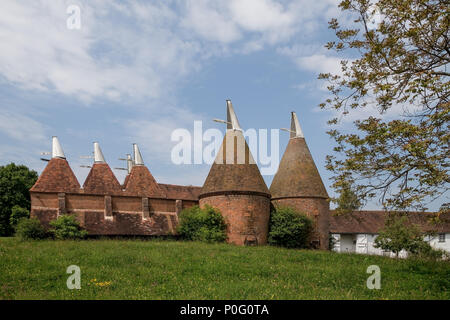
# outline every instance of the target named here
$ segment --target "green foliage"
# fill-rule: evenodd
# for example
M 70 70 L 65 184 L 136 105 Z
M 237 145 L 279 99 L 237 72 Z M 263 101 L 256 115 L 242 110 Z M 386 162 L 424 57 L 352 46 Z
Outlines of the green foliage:
M 283 208 L 276 208 L 275 211 L 271 212 L 269 230 L 269 236 L 268 241 L 270 245 L 281 246 L 289 248 L 306 248 L 309 246 L 309 242 L 313 229 L 313 222 L 309 217 L 304 214 L 296 212 L 293 208 L 285 207 Z
M 336 142 L 335 153 L 327 157 L 327 167 L 334 175 L 334 189 L 339 190 L 342 184 L 350 178 L 357 182 L 354 191 L 363 203 L 377 196 L 386 208 L 400 209 L 413 208 L 424 211 L 427 203 L 446 193 L 449 189 L 450 176 L 448 171 L 450 152 L 448 146 L 450 135 L 450 74 L 446 67 L 450 61 L 449 39 L 450 21 L 447 0 L 343 0 L 339 5 L 344 13 L 342 26 L 337 18 L 330 21 L 328 26 L 336 33 L 337 41 L 328 42 L 326 47 L 339 53 L 346 52 L 341 64 L 341 72 L 337 74 L 320 74 L 318 78 L 328 81 L 328 89 L 331 95 L 319 106 L 332 110 L 338 115 L 328 123 L 333 126 L 328 133 Z M 343 118 L 354 113 L 360 119 L 354 122 L 354 128 L 337 128 Z M 375 115 L 363 117 L 366 110 L 370 114 Z M 350 61 L 345 57 L 355 57 Z M 353 24 L 347 24 L 353 19 Z
M 29 218 L 30 214 L 28 210 L 17 205 L 15 205 L 11 210 L 10 223 L 11 226 L 14 230 L 20 219 L 25 218 Z
M 60 240 L 73 239 L 82 239 L 86 237 L 88 233 L 80 227 L 78 220 L 72 215 L 63 215 L 54 220 L 49 223 L 52 227 L 51 232 L 55 238 Z
M 430 246 L 429 243 L 424 242 L 426 243 L 422 243 L 417 247 L 415 249 L 410 255 L 409 257 L 414 259 L 425 260 L 437 261 L 441 260 L 448 261 L 450 260 L 450 254 L 446 251 L 442 249 L 436 249 Z
M 23 218 L 19 220 L 16 226 L 16 231 L 15 235 L 22 240 L 36 240 L 43 239 L 47 237 L 47 233 L 44 228 L 41 224 L 39 220 L 34 218 L 29 219 Z
M 352 187 L 352 183 L 345 181 L 341 181 L 338 189 L 339 197 L 333 200 L 337 205 L 336 214 L 342 214 L 349 213 L 354 211 L 360 209 L 361 205 L 362 205 L 361 201 L 356 193 Z
M 16 205 L 26 209 L 30 210 L 30 199 L 29 190 L 35 183 L 38 177 L 37 173 L 23 165 L 17 165 L 13 163 L 4 166 L 0 166 L 0 236 L 8 236 L 13 234 L 13 229 L 10 223 L 10 217 L 12 212 L 12 208 Z
M 375 247 L 388 251 L 392 251 L 398 256 L 400 251 L 404 250 L 411 254 L 423 254 L 429 252 L 432 248 L 423 238 L 424 235 L 418 226 L 409 223 L 406 215 L 391 214 L 386 217 L 385 227 L 379 232 L 379 234 L 375 240 Z
M 211 242 L 222 242 L 226 240 L 226 224 L 219 210 L 218 209 L 207 206 L 203 209 L 199 208 L 199 206 L 194 206 L 184 210 L 180 213 L 179 220 L 179 224 L 177 227 L 177 233 L 182 237 L 187 240 Z

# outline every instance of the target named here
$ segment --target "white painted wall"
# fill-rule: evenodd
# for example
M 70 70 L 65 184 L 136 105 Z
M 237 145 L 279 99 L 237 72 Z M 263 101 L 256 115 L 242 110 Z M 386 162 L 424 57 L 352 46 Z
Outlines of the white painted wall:
M 385 252 L 379 248 L 374 248 L 375 240 L 378 234 L 332 234 L 334 241 L 333 251 L 343 253 L 352 253 L 380 255 L 384 255 L 392 257 L 395 257 L 395 254 L 391 252 Z M 433 248 L 447 250 L 445 251 L 450 252 L 450 233 L 445 233 L 445 242 L 439 242 L 439 235 L 430 238 L 426 236 L 425 240 L 428 241 Z M 403 258 L 407 258 L 407 253 L 403 250 L 399 253 L 399 257 Z
M 425 240 L 429 242 L 432 247 L 438 249 L 442 249 L 448 252 L 450 252 L 450 233 L 445 233 L 445 241 L 443 242 L 439 242 L 439 234 L 433 237 L 426 237 Z

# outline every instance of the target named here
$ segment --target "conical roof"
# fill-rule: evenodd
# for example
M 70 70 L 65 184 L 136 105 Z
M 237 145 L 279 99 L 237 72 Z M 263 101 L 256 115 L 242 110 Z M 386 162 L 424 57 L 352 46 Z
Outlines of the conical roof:
M 327 192 L 321 178 L 302 133 L 298 120 L 293 111 L 291 123 L 291 137 L 285 152 L 282 158 L 277 172 L 275 175 L 270 188 L 272 199 L 282 198 L 311 197 L 328 198 Z
M 227 116 L 229 125 L 220 149 L 207 177 L 200 193 L 200 198 L 212 195 L 234 193 L 252 193 L 265 195 L 270 197 L 269 191 L 253 158 L 238 122 L 230 101 L 227 101 Z
M 131 171 L 126 180 L 125 190 L 127 194 L 155 198 L 166 198 L 165 193 L 161 190 L 156 181 L 152 175 L 147 167 L 143 165 L 134 165 Z
M 80 185 L 77 179 L 69 165 L 66 159 L 63 151 L 58 139 L 54 136 L 52 139 L 52 158 L 47 165 L 30 191 L 37 192 L 53 192 L 76 193 L 80 191 Z
M 106 162 L 98 142 L 94 142 L 94 163 L 83 185 L 84 192 L 94 194 L 115 194 L 120 193 L 122 189 L 117 179 L 109 166 Z
M 124 183 L 125 190 L 127 194 L 155 198 L 164 198 L 167 196 L 158 185 L 158 184 L 152 175 L 149 170 L 144 164 L 141 154 L 137 145 L 133 143 L 133 151 L 134 157 L 133 162 L 130 173 L 127 176 Z
M 104 195 L 112 194 L 116 194 L 121 192 L 122 188 L 116 177 L 107 163 L 94 163 L 83 185 L 84 192 L 92 194 L 106 194 Z

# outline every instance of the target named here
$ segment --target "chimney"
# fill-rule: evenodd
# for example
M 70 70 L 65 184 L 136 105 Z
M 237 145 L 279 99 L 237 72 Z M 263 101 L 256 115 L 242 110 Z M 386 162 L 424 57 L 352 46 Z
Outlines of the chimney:
M 94 163 L 105 163 L 105 160 L 103 154 L 101 150 L 98 142 L 94 142 Z
M 304 138 L 304 136 L 298 120 L 297 116 L 295 112 L 291 112 L 291 125 L 290 138 Z
M 233 106 L 231 100 L 227 99 L 229 100 L 226 100 L 227 106 L 227 130 L 238 130 L 242 131 L 236 115 L 234 111 Z
M 66 159 L 65 155 L 59 142 L 58 138 L 55 136 L 53 136 L 52 139 L 52 158 L 55 158 Z
M 140 152 L 138 147 L 136 143 L 133 144 L 134 160 L 134 165 L 139 166 L 145 165 L 144 164 L 144 163 Z
M 127 154 L 127 168 L 128 174 L 130 174 L 133 166 L 133 162 L 132 158 L 130 154 Z

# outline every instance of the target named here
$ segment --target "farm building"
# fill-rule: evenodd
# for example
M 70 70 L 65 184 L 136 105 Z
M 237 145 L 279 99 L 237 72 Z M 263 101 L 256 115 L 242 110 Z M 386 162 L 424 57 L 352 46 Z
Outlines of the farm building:
M 63 214 L 75 214 L 83 227 L 92 235 L 131 235 L 148 236 L 173 234 L 178 221 L 178 215 L 183 209 L 198 205 L 210 205 L 219 209 L 227 222 L 228 241 L 240 245 L 264 245 L 267 241 L 269 220 L 271 207 L 289 206 L 307 214 L 313 219 L 315 228 L 311 243 L 315 248 L 328 249 L 332 238 L 332 250 L 339 252 L 353 252 L 367 254 L 387 254 L 373 247 L 375 237 L 384 224 L 385 211 L 359 211 L 337 217 L 329 207 L 328 194 L 312 157 L 295 112 L 291 113 L 290 139 L 270 188 L 267 187 L 249 149 L 231 102 L 227 99 L 227 130 L 218 154 L 202 187 L 184 186 L 158 183 L 146 165 L 137 145 L 133 144 L 133 157 L 128 156 L 128 173 L 123 184 L 118 181 L 105 159 L 98 143 L 94 143 L 94 162 L 84 183 L 80 185 L 69 164 L 57 137 L 52 139 L 52 157 L 31 190 L 31 216 L 37 218 L 45 225 Z M 434 227 L 430 221 L 434 213 L 408 213 L 411 222 L 419 224 L 424 231 L 436 230 L 436 237 L 428 239 L 433 246 L 450 251 L 450 213 L 442 214 L 440 218 L 444 223 Z

